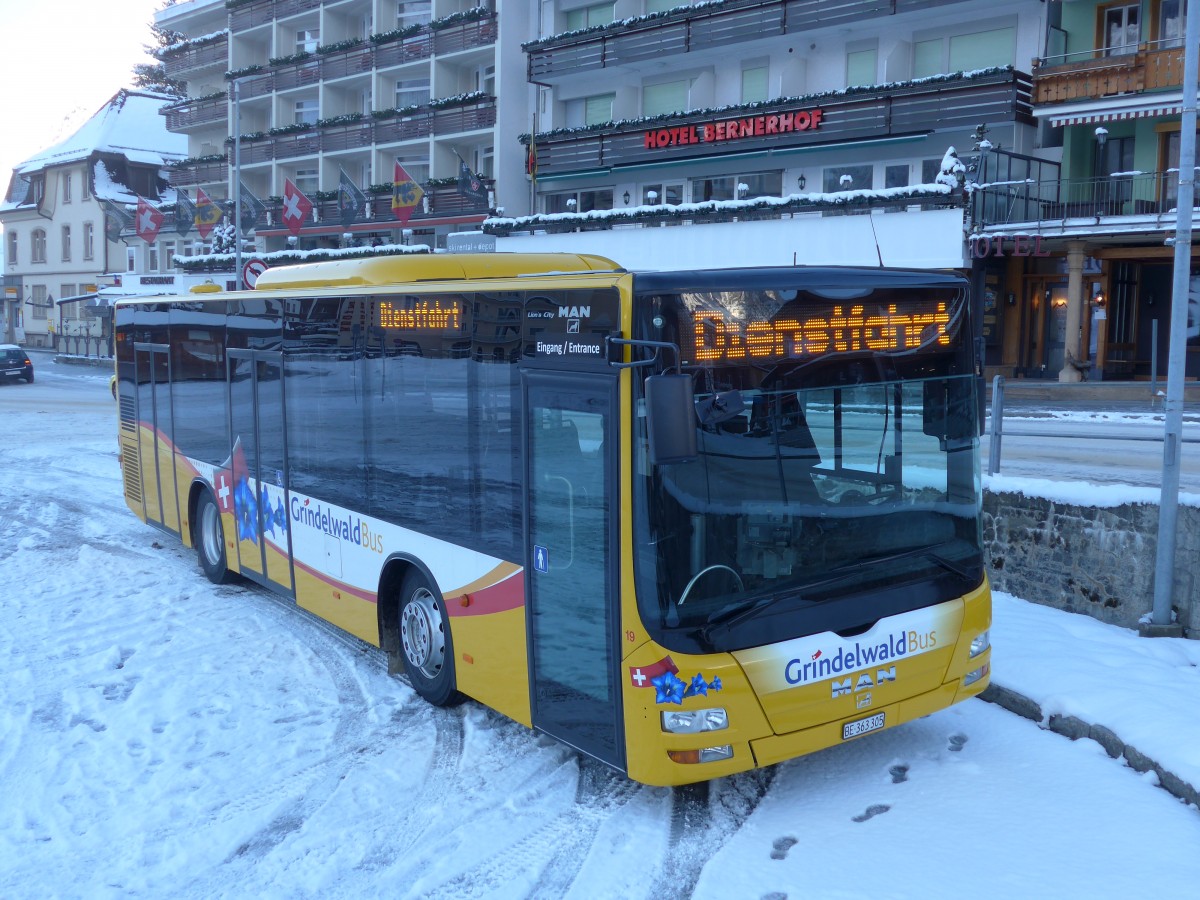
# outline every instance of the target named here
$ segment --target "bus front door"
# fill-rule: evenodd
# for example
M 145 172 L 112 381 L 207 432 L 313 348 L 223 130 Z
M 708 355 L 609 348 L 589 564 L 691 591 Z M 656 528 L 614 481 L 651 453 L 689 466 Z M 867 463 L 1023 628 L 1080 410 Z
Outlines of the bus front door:
M 282 366 L 282 354 L 276 351 L 229 349 L 227 353 L 228 362 L 232 435 L 231 463 L 234 485 L 233 500 L 238 560 L 242 572 L 257 580 L 264 580 L 294 595 L 285 469 L 286 458 Z
M 532 717 L 533 726 L 594 757 L 623 770 L 625 763 L 619 673 L 619 621 L 617 547 L 615 424 L 616 380 L 612 377 L 530 372 L 525 374 L 526 442 L 526 581 Z

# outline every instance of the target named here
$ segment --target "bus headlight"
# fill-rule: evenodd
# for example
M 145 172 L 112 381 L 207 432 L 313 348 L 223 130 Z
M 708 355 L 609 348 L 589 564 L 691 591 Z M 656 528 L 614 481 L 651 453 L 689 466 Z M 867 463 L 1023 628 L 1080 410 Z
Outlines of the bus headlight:
M 990 647 L 990 631 L 984 631 L 973 639 L 970 646 L 969 658 L 974 658 L 982 653 Z
M 702 732 L 723 730 L 728 727 L 727 711 L 723 708 L 709 708 L 689 711 L 665 711 L 661 713 L 661 727 L 664 732 L 679 734 L 686 734 Z

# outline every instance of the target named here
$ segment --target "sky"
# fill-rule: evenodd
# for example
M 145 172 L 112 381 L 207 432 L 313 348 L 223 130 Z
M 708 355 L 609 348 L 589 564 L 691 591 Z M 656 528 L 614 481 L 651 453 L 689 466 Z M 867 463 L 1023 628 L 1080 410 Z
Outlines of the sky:
M 151 61 L 142 48 L 155 43 L 150 28 L 154 12 L 163 5 L 160 0 L 0 0 L 0 33 L 5 34 L 4 51 L 0 55 L 0 84 L 5 86 L 0 104 L 6 125 L 0 132 L 0 190 L 6 190 L 14 166 L 70 135 L 121 88 L 131 86 L 133 66 Z
M 326 626 L 285 600 L 243 585 L 211 585 L 178 541 L 141 523 L 124 505 L 107 369 L 79 370 L 37 352 L 35 383 L 0 385 L 0 421 L 21 439 L 0 444 L 0 760 L 0 895 L 9 900 L 152 898 L 523 898 L 748 900 L 822 898 L 1192 897 L 1200 880 L 1200 813 L 1088 739 L 1073 741 L 976 698 L 919 720 L 761 771 L 713 781 L 706 800 L 632 783 L 474 703 L 434 710 L 387 672 L 379 652 Z M 993 681 L 1035 701 L 1045 717 L 1058 713 L 1103 726 L 1193 786 L 1200 786 L 1200 641 L 1138 638 L 1132 631 L 997 593 L 991 632 Z

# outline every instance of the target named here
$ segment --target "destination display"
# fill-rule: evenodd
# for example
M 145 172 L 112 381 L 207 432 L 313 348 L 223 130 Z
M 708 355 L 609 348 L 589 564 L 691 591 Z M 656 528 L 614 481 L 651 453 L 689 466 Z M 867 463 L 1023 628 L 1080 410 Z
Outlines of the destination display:
M 462 306 L 460 301 L 440 298 L 431 299 L 411 297 L 397 302 L 383 300 L 379 302 L 379 325 L 386 330 L 397 330 L 420 333 L 460 333 L 462 326 Z
M 716 363 L 799 359 L 840 353 L 916 351 L 928 349 L 945 349 L 953 343 L 958 328 L 958 306 L 945 299 L 879 303 L 835 303 L 817 311 L 811 304 L 800 307 L 790 304 L 773 316 L 739 317 L 728 309 L 715 308 L 714 303 L 693 311 L 689 345 L 683 348 L 685 361 L 693 363 Z

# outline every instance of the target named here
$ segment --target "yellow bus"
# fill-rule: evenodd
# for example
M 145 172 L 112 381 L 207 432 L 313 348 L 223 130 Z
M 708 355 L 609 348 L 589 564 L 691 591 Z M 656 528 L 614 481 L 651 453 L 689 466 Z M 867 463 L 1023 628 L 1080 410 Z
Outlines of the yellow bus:
M 443 706 L 469 697 L 651 785 L 685 784 L 765 766 L 905 723 L 979 693 L 989 682 L 990 595 L 982 558 L 979 439 L 982 383 L 968 284 L 956 274 L 889 269 L 781 268 L 631 272 L 602 257 L 566 254 L 435 255 L 311 263 L 267 271 L 252 290 L 121 301 L 115 307 L 120 447 L 126 500 L 137 516 L 196 548 L 201 568 L 214 583 L 237 577 L 265 586 L 386 652 L 389 668 L 429 702 Z

